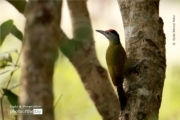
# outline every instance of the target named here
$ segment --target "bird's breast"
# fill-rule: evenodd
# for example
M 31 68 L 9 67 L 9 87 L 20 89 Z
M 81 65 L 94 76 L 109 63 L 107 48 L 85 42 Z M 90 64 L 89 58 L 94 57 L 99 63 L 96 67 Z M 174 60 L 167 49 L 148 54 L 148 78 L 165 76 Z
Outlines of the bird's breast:
M 123 59 L 123 54 L 120 52 L 122 52 L 121 49 L 117 49 L 117 46 L 116 46 L 110 45 L 112 46 L 109 46 L 106 52 L 106 59 L 107 65 L 117 65 L 121 63 L 122 60 L 123 62 L 124 57 Z

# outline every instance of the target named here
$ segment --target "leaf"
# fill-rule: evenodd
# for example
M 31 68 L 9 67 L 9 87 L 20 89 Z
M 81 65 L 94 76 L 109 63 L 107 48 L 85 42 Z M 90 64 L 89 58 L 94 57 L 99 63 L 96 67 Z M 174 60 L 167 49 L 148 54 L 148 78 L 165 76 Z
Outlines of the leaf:
M 10 54 L 11 53 L 3 53 L 5 54 L 0 54 L 0 62 L 2 60 L 8 62 L 12 62 L 12 58 Z
M 4 93 L 4 95 L 6 95 L 8 100 L 12 106 L 18 106 L 18 96 L 11 91 L 7 89 L 3 88 L 2 89 Z M 12 107 L 16 110 L 19 108 L 17 107 Z
M 12 62 L 12 58 L 10 54 L 8 53 L 3 53 L 5 54 L 0 54 L 0 69 L 1 69 L 5 68 L 8 64 L 8 62 Z
M 4 41 L 4 40 L 9 33 L 11 32 L 11 28 L 13 27 L 13 20 L 7 20 L 9 21 L 5 21 L 2 25 L 1 23 L 0 29 L 1 33 L 0 44 L 0 47 Z
M 23 35 L 21 31 L 17 29 L 17 28 L 14 24 L 11 29 L 11 34 L 12 34 L 16 37 L 22 41 L 23 39 Z
M 7 1 L 17 9 L 20 13 L 24 13 L 25 7 L 27 3 L 26 0 L 5 0 Z

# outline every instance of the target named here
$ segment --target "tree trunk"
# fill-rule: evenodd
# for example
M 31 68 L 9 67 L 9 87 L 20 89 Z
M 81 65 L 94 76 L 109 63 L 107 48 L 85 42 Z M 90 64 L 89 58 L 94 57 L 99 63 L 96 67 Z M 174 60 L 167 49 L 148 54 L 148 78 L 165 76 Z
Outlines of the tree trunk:
M 68 6 L 69 8 L 72 21 L 73 29 L 73 39 L 71 40 L 70 41 L 61 29 L 61 37 L 60 48 L 63 53 L 67 56 L 78 72 L 84 85 L 84 86 L 89 94 L 95 105 L 98 111 L 104 120 L 117 120 L 119 116 L 119 113 L 120 109 L 118 99 L 108 78 L 107 71 L 102 67 L 97 59 L 95 48 L 92 28 L 90 19 L 86 3 L 86 0 L 80 0 L 82 1 L 76 0 L 78 1 L 68 1 Z
M 94 42 L 93 33 L 92 35 L 93 32 L 89 15 L 86 3 L 88 1 L 86 0 L 80 0 L 82 1 L 76 0 L 78 1 L 68 1 L 69 10 L 70 10 L 73 23 L 73 33 L 74 37 L 71 41 L 65 34 L 61 28 L 58 29 L 60 37 L 60 39 L 55 39 L 58 40 L 60 50 L 65 54 L 74 66 L 78 72 L 84 85 L 95 105 L 98 111 L 104 120 L 117 120 L 119 116 L 120 107 L 119 106 L 119 102 L 117 97 L 109 80 L 108 75 L 106 70 L 102 67 L 97 59 Z M 13 4 L 15 3 L 11 1 L 13 0 L 9 0 L 7 1 L 13 5 L 13 6 L 17 8 L 19 4 Z M 22 95 L 28 93 L 24 90 L 25 91 L 21 93 Z M 18 10 L 23 14 L 23 10 L 22 9 Z M 23 6 L 22 0 L 21 2 L 20 0 L 16 2 L 20 2 Z M 31 96 L 36 95 L 33 93 L 31 93 Z M 35 54 L 41 54 L 43 53 L 39 52 Z M 22 105 L 26 102 L 21 102 Z M 22 89 L 21 91 L 26 88 L 21 88 Z M 62 4 L 62 1 L 59 2 Z M 26 77 L 22 77 L 23 79 Z M 24 69 L 22 70 L 25 70 L 25 66 Z M 35 5 L 34 3 L 33 6 Z
M 126 45 L 126 51 L 129 61 L 134 64 L 141 60 L 146 59 L 143 63 L 138 66 L 138 74 L 132 74 L 126 79 L 126 83 L 125 87 L 127 96 L 128 98 L 128 102 L 125 110 L 122 114 L 120 118 L 122 120 L 157 120 L 158 118 L 159 109 L 161 104 L 162 94 L 165 76 L 166 65 L 165 46 L 165 35 L 163 31 L 163 20 L 159 16 L 159 0 L 149 1 L 145 0 L 137 1 L 126 0 L 126 1 L 122 0 L 118 0 L 119 5 L 123 20 L 124 27 L 125 31 Z
M 26 115 L 22 114 L 19 118 L 21 120 L 54 120 L 53 97 L 53 85 L 52 87 L 53 80 L 54 64 L 56 59 L 58 55 L 58 46 L 60 18 L 59 7 L 59 2 L 55 0 L 54 1 L 50 0 L 40 1 L 42 0 L 33 1 L 30 0 L 27 5 L 25 13 L 26 18 L 25 35 L 23 45 L 23 54 L 24 60 L 23 58 L 24 63 L 22 67 L 22 73 L 20 87 L 20 104 L 23 106 L 41 106 L 43 114 L 41 115 Z M 26 110 L 28 108 L 22 108 L 22 110 Z

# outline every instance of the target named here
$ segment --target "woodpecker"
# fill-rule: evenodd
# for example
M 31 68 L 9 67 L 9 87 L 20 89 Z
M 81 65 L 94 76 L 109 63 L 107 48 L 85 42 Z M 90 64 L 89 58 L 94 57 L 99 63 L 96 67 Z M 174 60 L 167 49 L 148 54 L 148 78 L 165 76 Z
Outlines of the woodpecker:
M 123 82 L 125 73 L 128 71 L 129 67 L 129 63 L 127 59 L 126 53 L 120 41 L 119 35 L 115 30 L 111 29 L 105 31 L 101 30 L 95 30 L 98 32 L 104 35 L 109 41 L 109 45 L 106 52 L 106 61 L 109 73 L 111 78 L 114 85 L 117 89 L 117 93 L 118 93 L 121 110 L 124 110 L 125 107 L 127 102 L 127 98 L 124 91 L 123 86 Z

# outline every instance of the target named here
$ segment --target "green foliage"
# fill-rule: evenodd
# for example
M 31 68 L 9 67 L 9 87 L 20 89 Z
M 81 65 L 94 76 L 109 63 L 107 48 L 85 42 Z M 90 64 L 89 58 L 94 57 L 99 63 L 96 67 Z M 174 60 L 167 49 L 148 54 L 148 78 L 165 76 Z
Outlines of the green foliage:
M 11 28 L 13 27 L 13 20 L 7 20 L 7 21 L 2 24 L 1 23 L 0 30 L 1 32 L 0 45 L 1 46 L 5 39 L 7 35 L 11 32 Z
M 8 64 L 8 62 L 12 62 L 12 58 L 9 53 L 5 53 L 7 54 L 3 54 L 1 55 L 0 53 L 0 69 L 4 69 Z
M 2 89 L 4 93 L 4 95 L 6 95 L 8 100 L 12 106 L 18 106 L 18 96 L 11 91 L 7 89 L 3 88 Z M 17 110 L 17 107 L 14 107 L 15 110 Z
M 21 31 L 17 29 L 17 28 L 14 24 L 11 29 L 11 34 L 12 34 L 17 38 L 22 41 L 23 39 L 23 35 Z
M 16 49 L 14 50 L 13 50 L 0 54 L 0 69 L 4 69 L 5 67 L 10 66 L 14 66 L 13 63 L 11 53 L 13 52 L 17 53 L 17 49 Z M 1 72 L 0 74 L 1 76 Z M 11 65 L 11 64 L 12 64 L 13 65 Z
M 10 4 L 14 6 L 20 13 L 24 13 L 25 8 L 26 4 L 26 0 L 7 0 Z
M 0 46 L 1 46 L 5 39 L 8 34 L 9 36 L 10 32 L 12 34 L 20 40 L 22 41 L 23 39 L 23 35 L 21 31 L 17 29 L 17 27 L 13 24 L 13 20 L 9 20 L 5 21 L 2 25 L 1 23 L 0 29 L 1 31 Z
M 23 36 L 22 32 L 18 30 L 16 26 L 13 24 L 13 20 L 9 20 L 5 21 L 5 22 L 1 24 L 0 29 L 1 33 L 0 40 L 0 46 L 2 45 L 5 39 L 10 33 L 16 37 L 20 40 L 22 41 L 23 40 Z M 12 71 L 10 75 L 10 78 L 7 85 L 6 84 L 6 88 L 2 88 L 3 93 L 0 99 L 1 106 L 3 105 L 3 102 L 2 101 L 4 96 L 7 96 L 7 98 L 9 102 L 12 106 L 18 106 L 18 96 L 11 91 L 12 90 L 7 89 L 11 80 L 13 74 L 16 69 Z M 13 63 L 11 53 L 13 52 L 17 53 L 17 49 L 13 50 L 0 54 L 0 69 L 4 69 L 8 66 L 13 66 L 15 69 L 17 66 L 17 65 L 19 58 L 16 63 L 16 64 Z M 3 110 L 5 108 L 1 107 L 1 112 L 1 113 L 3 117 L 2 117 L 4 120 Z M 0 75 L 5 74 L 5 73 L 10 71 L 11 70 L 7 70 L 5 71 L 0 73 Z M 16 109 L 17 111 L 18 107 L 13 107 L 15 111 Z M 15 114 L 15 119 L 17 119 L 17 117 Z

